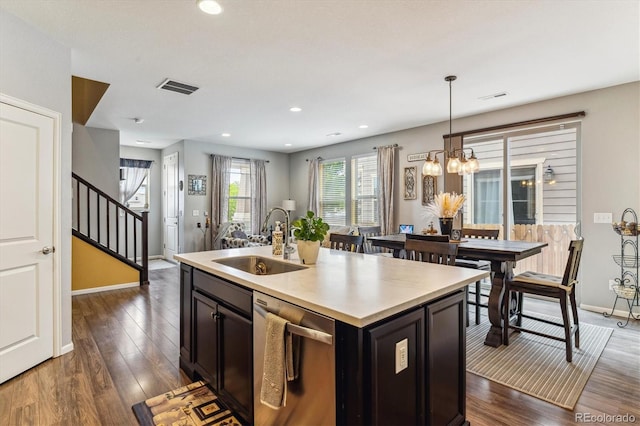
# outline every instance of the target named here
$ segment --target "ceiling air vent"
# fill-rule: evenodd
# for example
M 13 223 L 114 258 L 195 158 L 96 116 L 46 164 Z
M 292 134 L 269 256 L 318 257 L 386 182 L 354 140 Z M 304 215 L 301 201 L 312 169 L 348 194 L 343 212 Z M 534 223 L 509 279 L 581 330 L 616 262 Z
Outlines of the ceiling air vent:
M 176 92 L 184 94 L 189 95 L 199 89 L 198 87 L 167 78 L 160 84 L 157 88 Z

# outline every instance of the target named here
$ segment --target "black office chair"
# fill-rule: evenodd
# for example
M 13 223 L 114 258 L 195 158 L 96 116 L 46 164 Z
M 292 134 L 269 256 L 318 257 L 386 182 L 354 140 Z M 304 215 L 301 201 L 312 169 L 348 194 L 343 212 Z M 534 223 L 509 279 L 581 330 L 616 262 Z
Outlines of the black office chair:
M 565 342 L 567 363 L 572 361 L 572 335 L 575 335 L 575 343 L 576 349 L 580 347 L 578 314 L 575 296 L 575 287 L 578 283 L 577 276 L 584 239 L 572 240 L 569 247 L 569 255 L 563 277 L 527 271 L 514 277 L 510 280 L 505 280 L 505 292 L 504 296 L 505 304 L 505 318 L 503 332 L 503 342 L 507 347 L 509 343 L 509 329 L 527 332 L 559 341 Z M 542 318 L 523 314 L 523 293 L 533 294 L 559 299 L 563 321 L 562 324 Z M 522 321 L 523 317 L 564 328 L 564 338 L 528 329 L 522 328 Z M 511 291 L 519 292 L 515 324 L 511 324 L 509 317 L 510 308 L 509 304 Z M 573 327 L 569 319 L 567 308 L 567 298 L 569 298 L 573 316 Z

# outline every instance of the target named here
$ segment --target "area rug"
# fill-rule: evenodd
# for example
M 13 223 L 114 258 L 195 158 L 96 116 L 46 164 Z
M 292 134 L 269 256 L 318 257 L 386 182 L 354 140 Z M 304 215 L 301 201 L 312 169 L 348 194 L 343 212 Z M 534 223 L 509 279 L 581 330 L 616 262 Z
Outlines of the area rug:
M 510 334 L 510 346 L 491 347 L 483 344 L 490 324 L 486 315 L 481 324 L 467 327 L 467 371 L 567 409 L 573 409 L 613 331 L 613 329 L 580 323 L 580 348 L 573 348 L 573 363 L 566 362 L 565 343 L 523 332 Z M 562 328 L 524 318 L 523 327 L 560 336 L 564 333 Z M 548 319 L 561 322 L 558 318 L 539 315 Z
M 202 380 L 135 404 L 132 408 L 140 425 L 145 426 L 167 426 L 171 425 L 190 426 L 237 426 L 244 425 L 240 417 L 236 415 L 217 397 L 209 386 Z

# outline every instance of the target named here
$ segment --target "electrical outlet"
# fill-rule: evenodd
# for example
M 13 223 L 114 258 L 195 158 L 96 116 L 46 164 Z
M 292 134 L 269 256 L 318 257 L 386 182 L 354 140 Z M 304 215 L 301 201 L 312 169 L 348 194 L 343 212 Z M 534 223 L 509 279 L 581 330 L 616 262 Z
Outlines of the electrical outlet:
M 609 281 L 609 290 L 612 291 L 613 291 L 614 286 L 617 286 L 618 284 L 617 280 L 611 279 Z
M 395 370 L 396 375 L 405 369 L 408 368 L 408 339 L 404 339 L 401 341 L 396 343 Z
M 193 210 L 192 212 L 192 216 L 196 217 L 199 216 L 200 212 L 199 214 L 199 210 Z
M 608 224 L 612 223 L 612 213 L 594 213 L 594 223 L 608 223 Z

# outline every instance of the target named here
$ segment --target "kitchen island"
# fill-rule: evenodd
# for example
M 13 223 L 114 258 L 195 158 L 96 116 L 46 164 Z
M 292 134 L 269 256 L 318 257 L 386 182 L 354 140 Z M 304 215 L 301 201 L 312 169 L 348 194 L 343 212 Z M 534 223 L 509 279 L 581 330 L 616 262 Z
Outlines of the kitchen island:
M 336 400 L 332 412 L 328 406 L 323 412 L 330 412 L 329 424 L 459 424 L 465 423 L 465 286 L 487 276 L 487 272 L 321 248 L 317 263 L 291 272 L 259 275 L 217 262 L 238 257 L 255 256 L 299 266 L 296 252 L 288 262 L 271 255 L 271 246 L 180 254 L 175 257 L 181 262 L 181 344 L 180 365 L 191 378 L 201 377 L 209 381 L 222 397 L 250 422 L 265 424 L 254 416 L 253 357 L 256 351 L 253 346 L 255 313 L 252 298 L 260 293 L 335 320 L 332 348 L 335 357 L 330 385 L 334 389 L 323 389 Z M 297 406 L 297 410 L 312 410 L 308 404 Z

